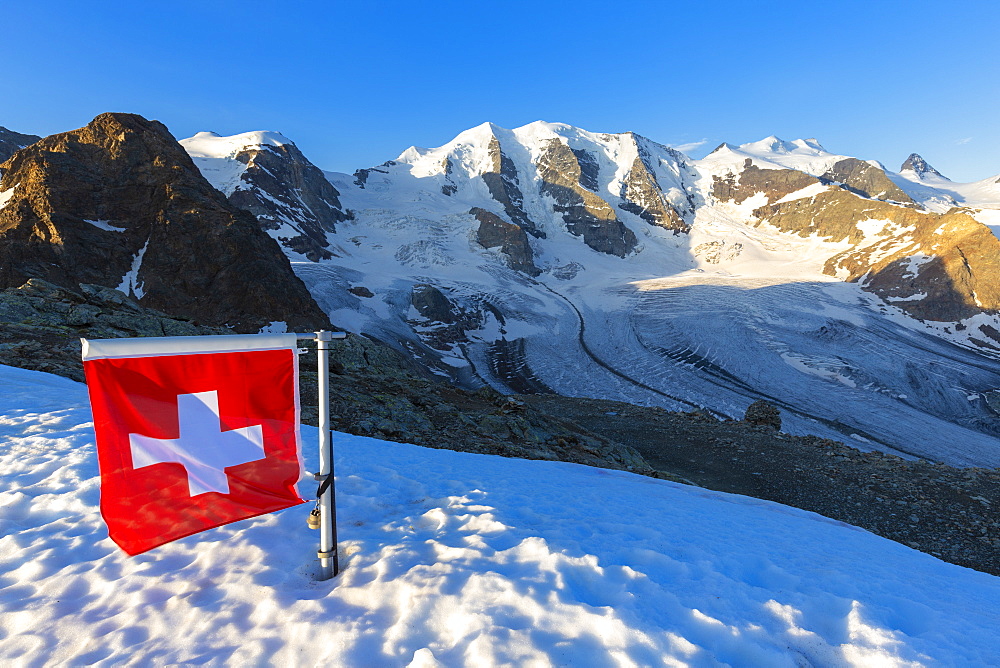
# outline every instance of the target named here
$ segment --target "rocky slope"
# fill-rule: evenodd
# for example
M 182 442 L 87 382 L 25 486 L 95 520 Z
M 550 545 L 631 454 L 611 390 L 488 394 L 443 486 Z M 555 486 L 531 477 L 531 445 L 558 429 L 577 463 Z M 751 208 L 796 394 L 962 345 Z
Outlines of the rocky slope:
M 39 136 L 23 134 L 15 132 L 0 126 L 0 163 L 4 162 L 12 156 L 15 152 L 32 144 L 40 140 Z
M 312 261 L 332 258 L 327 233 L 335 232 L 337 223 L 348 219 L 349 215 L 342 209 L 338 192 L 315 165 L 308 161 L 293 143 L 277 133 L 249 133 L 236 137 L 224 138 L 214 133 L 203 132 L 181 143 L 213 184 L 237 207 L 252 212 L 264 228 L 294 256 L 303 256 Z
M 100 115 L 84 128 L 48 137 L 20 150 L 0 166 L 3 171 L 0 189 L 5 195 L 0 214 L 0 287 L 18 287 L 33 277 L 74 289 L 82 283 L 118 288 L 137 299 L 140 304 L 208 324 L 227 325 L 244 332 L 254 332 L 278 322 L 291 329 L 313 329 L 328 322 L 294 273 L 277 244 L 262 232 L 254 216 L 230 203 L 204 179 L 187 154 L 162 124 L 129 114 L 110 113 Z

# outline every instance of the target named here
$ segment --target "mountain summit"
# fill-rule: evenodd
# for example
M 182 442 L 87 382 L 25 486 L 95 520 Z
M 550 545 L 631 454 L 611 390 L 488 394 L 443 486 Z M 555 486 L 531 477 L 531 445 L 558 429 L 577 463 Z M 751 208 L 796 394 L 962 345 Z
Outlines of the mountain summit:
M 295 328 L 321 326 L 328 321 L 291 269 L 289 262 L 251 214 L 233 206 L 201 174 L 164 125 L 132 114 L 104 113 L 82 128 L 48 137 L 17 151 L 2 166 L 0 222 L 0 287 L 18 287 L 32 277 L 73 288 L 82 283 L 110 286 L 136 298 L 142 305 L 209 324 L 228 325 L 244 332 L 255 332 L 278 321 Z
M 925 161 L 919 154 L 913 153 L 903 162 L 899 172 L 904 172 L 909 171 L 915 173 L 917 177 L 933 176 L 945 180 L 949 180 Z

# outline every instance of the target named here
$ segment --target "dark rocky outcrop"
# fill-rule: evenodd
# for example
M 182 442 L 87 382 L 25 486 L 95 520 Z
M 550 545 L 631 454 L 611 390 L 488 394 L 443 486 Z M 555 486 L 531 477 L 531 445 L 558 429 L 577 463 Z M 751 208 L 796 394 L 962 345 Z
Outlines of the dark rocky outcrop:
M 640 153 L 635 159 L 631 168 L 623 180 L 620 196 L 624 200 L 619 206 L 623 210 L 636 214 L 649 224 L 673 230 L 675 234 L 690 231 L 690 226 L 676 209 L 666 198 L 651 168 Z
M 418 284 L 413 286 L 411 297 L 411 304 L 423 318 L 440 323 L 453 324 L 459 319 L 459 311 L 438 288 L 428 284 Z
M 80 338 L 102 339 L 127 337 L 209 335 L 233 333 L 229 329 L 200 326 L 187 319 L 174 317 L 139 305 L 136 301 L 120 292 L 103 286 L 84 284 L 72 289 L 61 287 L 40 279 L 30 279 L 23 286 L 0 291 L 0 364 L 53 373 L 83 382 Z
M 445 181 L 441 188 L 442 194 L 449 196 L 455 195 L 459 187 L 454 183 L 453 178 L 454 166 L 452 160 L 446 156 L 442 162 L 443 172 L 444 170 Z
M 40 140 L 39 136 L 23 134 L 15 132 L 0 126 L 0 163 L 4 162 L 10 158 L 15 152 L 32 144 Z
M 421 283 L 413 286 L 411 293 L 411 305 L 418 315 L 418 319 L 410 321 L 419 327 L 421 340 L 430 347 L 442 351 L 453 350 L 456 345 L 468 343 L 467 331 L 479 329 L 490 315 L 502 325 L 505 321 L 501 312 L 492 304 L 482 298 L 475 298 L 464 303 L 457 303 L 448 298 L 442 290 L 430 284 Z
M 477 231 L 477 242 L 485 248 L 498 248 L 506 256 L 508 267 L 537 277 L 541 272 L 534 264 L 532 252 L 527 235 L 523 229 L 516 225 L 508 223 L 495 214 L 479 207 L 473 207 L 469 213 L 475 216 L 479 224 Z
M 350 288 L 349 287 L 348 292 L 356 296 L 364 298 L 370 298 L 374 297 L 374 293 L 368 288 L 364 286 L 354 286 Z
M 911 171 L 915 172 L 917 176 L 922 177 L 929 175 L 948 180 L 944 176 L 930 165 L 918 154 L 912 153 L 902 164 L 900 171 Z
M 504 207 L 505 212 L 514 224 L 536 237 L 544 238 L 545 234 L 538 227 L 527 215 L 523 208 L 523 194 L 520 189 L 518 176 L 515 164 L 502 150 L 499 140 L 493 135 L 488 146 L 488 153 L 492 163 L 490 170 L 482 173 L 481 177 L 487 186 L 491 196 Z
M 888 177 L 883 170 L 864 161 L 853 158 L 847 158 L 836 163 L 819 178 L 824 182 L 837 183 L 846 189 L 859 195 L 873 199 L 885 200 L 910 204 L 915 206 L 913 200 L 893 182 Z
M 599 164 L 597 159 L 594 154 L 584 149 L 571 149 L 580 167 L 580 173 L 579 184 L 583 187 L 591 191 L 596 193 L 599 187 Z
M 553 198 L 553 210 L 561 215 L 569 232 L 582 238 L 589 247 L 603 253 L 624 257 L 634 249 L 637 243 L 634 233 L 619 220 L 610 205 L 596 194 L 581 186 L 582 170 L 578 158 L 568 146 L 558 139 L 549 139 L 538 161 L 538 172 L 543 181 L 541 192 Z
M 738 175 L 731 173 L 724 177 L 714 176 L 712 195 L 720 201 L 732 201 L 738 204 L 759 193 L 765 193 L 769 204 L 811 185 L 819 183 L 819 179 L 801 171 L 789 169 L 762 169 L 753 164 L 751 159 L 747 157 L 742 170 Z
M 336 224 L 350 218 L 343 209 L 339 199 L 340 194 L 317 167 L 310 162 L 292 142 L 278 146 L 270 144 L 244 149 L 233 157 L 247 166 L 240 183 L 228 198 L 231 203 L 254 214 L 264 229 L 279 230 L 287 225 L 298 233 L 293 236 L 279 237 L 279 241 L 293 251 L 315 261 L 332 257 L 326 235 L 336 230 Z
M 354 172 L 355 179 L 354 184 L 360 188 L 364 189 L 372 172 L 373 173 L 387 174 L 389 173 L 388 169 L 379 169 L 379 167 L 390 167 L 396 165 L 395 161 L 388 161 L 377 167 L 359 169 Z
M 284 321 L 292 330 L 329 325 L 277 244 L 261 230 L 253 215 L 232 205 L 204 179 L 190 158 L 162 124 L 131 114 L 109 113 L 100 115 L 84 128 L 47 137 L 21 150 L 4 163 L 0 190 L 13 189 L 12 197 L 0 211 L 0 288 L 18 287 L 34 277 L 74 290 L 81 283 L 123 288 L 143 306 L 211 325 L 228 325 L 242 332 L 254 332 L 274 321 Z

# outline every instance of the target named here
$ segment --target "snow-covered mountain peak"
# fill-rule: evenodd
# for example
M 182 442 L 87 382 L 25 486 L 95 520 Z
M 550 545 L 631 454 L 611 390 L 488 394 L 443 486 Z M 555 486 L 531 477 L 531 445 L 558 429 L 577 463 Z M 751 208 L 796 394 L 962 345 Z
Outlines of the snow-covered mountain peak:
M 747 159 L 753 164 L 762 169 L 793 169 L 815 176 L 820 176 L 828 172 L 834 164 L 848 157 L 829 152 L 814 138 L 785 141 L 773 135 L 760 140 L 735 146 L 728 143 L 723 143 L 705 158 L 694 163 L 702 169 L 712 173 L 741 170 Z
M 404 166 L 414 178 L 422 178 L 437 175 L 446 176 L 457 168 L 468 176 L 472 177 L 489 170 L 491 161 L 488 152 L 489 146 L 498 140 L 496 135 L 510 132 L 490 122 L 485 122 L 460 133 L 444 145 L 432 148 L 425 148 L 412 146 L 403 151 L 394 162 Z M 383 165 L 391 169 L 395 165 L 387 164 Z
M 912 175 L 918 179 L 922 179 L 927 176 L 931 176 L 938 179 L 949 180 L 929 164 L 918 154 L 912 153 L 904 162 L 900 169 L 900 173 L 908 172 L 912 172 Z
M 246 149 L 270 145 L 276 147 L 294 143 L 278 132 L 272 131 L 254 131 L 228 136 L 222 136 L 217 133 L 209 131 L 202 131 L 189 138 L 178 141 L 192 158 L 231 158 Z
M 487 122 L 464 131 L 447 143 L 436 148 L 411 147 L 402 152 L 395 161 L 413 177 L 460 175 L 467 178 L 475 178 L 482 174 L 495 171 L 500 168 L 497 160 L 513 160 L 512 167 L 526 174 L 533 171 L 533 167 L 554 145 L 553 140 L 578 153 L 591 155 L 595 170 L 601 161 L 608 167 L 608 177 L 616 173 L 619 178 L 630 169 L 639 154 L 656 156 L 655 163 L 659 160 L 683 162 L 687 159 L 678 152 L 632 132 L 611 134 L 591 132 L 568 124 L 543 121 L 539 120 L 511 129 Z M 394 166 L 388 163 L 384 167 L 392 171 Z
M 765 158 L 775 155 L 818 156 L 831 156 L 815 138 L 786 141 L 773 135 L 761 140 L 740 145 L 737 150 Z
M 519 127 L 509 131 L 521 144 L 529 145 L 542 143 L 552 139 L 559 139 L 568 144 L 572 145 L 579 142 L 592 143 L 598 142 L 601 136 L 578 127 L 563 123 L 548 122 L 539 120 Z

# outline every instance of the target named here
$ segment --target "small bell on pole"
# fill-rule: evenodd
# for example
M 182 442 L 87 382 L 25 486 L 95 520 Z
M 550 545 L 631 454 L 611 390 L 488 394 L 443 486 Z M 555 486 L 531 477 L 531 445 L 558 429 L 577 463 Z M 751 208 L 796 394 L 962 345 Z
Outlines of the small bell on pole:
M 316 530 L 320 528 L 321 524 L 321 512 L 318 504 L 310 513 L 307 517 L 307 526 L 311 529 Z

